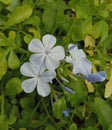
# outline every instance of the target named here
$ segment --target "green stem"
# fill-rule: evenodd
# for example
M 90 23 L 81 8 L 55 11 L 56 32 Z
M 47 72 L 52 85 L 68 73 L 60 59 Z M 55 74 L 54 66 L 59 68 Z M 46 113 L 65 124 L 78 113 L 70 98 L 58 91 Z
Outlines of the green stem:
M 42 100 L 42 97 L 39 102 L 34 109 L 32 113 L 32 117 L 36 111 L 40 105 L 40 104 Z
M 1 110 L 1 114 L 3 117 L 4 113 L 4 93 L 2 93 L 2 99 Z
M 42 100 L 42 101 L 45 111 L 50 119 L 55 123 L 57 122 L 51 117 L 53 116 L 50 116 L 50 115 L 45 104 L 44 100 Z
M 28 51 L 25 50 L 17 46 L 15 46 L 18 50 L 24 53 L 28 54 Z
M 68 70 L 67 73 L 69 77 L 75 80 L 77 80 L 77 79 L 73 74 L 72 72 Z
M 71 35 L 71 33 L 73 29 L 75 22 L 75 17 L 71 25 L 71 26 L 68 31 L 67 36 Z

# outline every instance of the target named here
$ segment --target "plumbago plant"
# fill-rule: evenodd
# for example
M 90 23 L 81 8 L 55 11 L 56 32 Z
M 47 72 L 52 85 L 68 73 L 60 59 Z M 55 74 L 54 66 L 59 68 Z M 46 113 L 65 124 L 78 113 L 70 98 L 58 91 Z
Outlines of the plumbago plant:
M 0 130 L 112 130 L 112 57 L 112 4 L 112 0 L 0 0 Z

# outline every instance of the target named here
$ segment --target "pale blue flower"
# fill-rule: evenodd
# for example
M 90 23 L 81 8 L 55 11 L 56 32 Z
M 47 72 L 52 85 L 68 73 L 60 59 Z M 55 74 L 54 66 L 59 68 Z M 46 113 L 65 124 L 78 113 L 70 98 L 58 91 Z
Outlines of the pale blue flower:
M 96 73 L 92 73 L 92 64 L 87 58 L 86 60 L 86 55 L 82 49 L 78 49 L 77 45 L 70 44 L 68 47 L 68 49 L 71 55 L 66 57 L 66 61 L 69 63 L 73 64 L 73 72 L 75 75 L 80 74 L 82 74 L 84 77 L 85 78 L 90 82 L 101 82 L 105 80 L 106 78 L 106 73 L 103 71 L 98 72 Z
M 54 47 L 54 46 L 56 43 L 56 39 L 53 35 L 47 34 L 42 37 L 42 42 L 38 39 L 33 39 L 30 43 L 28 47 L 28 49 L 32 52 L 36 54 L 32 54 L 30 58 L 30 62 L 33 62 L 35 64 L 40 65 L 38 66 L 45 65 L 43 66 L 49 70 L 55 70 L 60 64 L 60 60 L 63 60 L 65 56 L 65 52 L 63 47 L 62 46 L 58 46 Z
M 29 93 L 33 92 L 36 87 L 39 94 L 40 95 L 44 97 L 48 96 L 50 92 L 50 87 L 48 83 L 48 82 L 51 83 L 52 83 L 52 78 L 53 80 L 56 76 L 56 73 L 53 71 L 45 71 L 45 68 L 41 66 L 41 69 L 40 67 L 29 62 L 27 62 L 23 64 L 20 69 L 21 73 L 25 76 L 30 77 L 30 78 L 25 80 L 22 82 L 22 86 L 23 90 L 27 93 Z

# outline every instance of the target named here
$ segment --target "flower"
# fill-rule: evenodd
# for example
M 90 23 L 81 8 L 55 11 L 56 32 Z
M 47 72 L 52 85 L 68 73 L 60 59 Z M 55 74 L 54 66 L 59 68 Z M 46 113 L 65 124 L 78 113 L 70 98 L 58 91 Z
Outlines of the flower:
M 56 42 L 56 38 L 53 35 L 47 34 L 42 37 L 42 42 L 38 39 L 34 39 L 30 42 L 29 47 L 28 47 L 31 52 L 35 53 L 37 54 L 32 54 L 30 58 L 30 62 L 32 62 L 40 66 L 43 65 L 49 70 L 55 70 L 60 64 L 60 60 L 64 59 L 65 55 L 64 48 L 61 46 L 52 47 L 54 46 Z
M 20 71 L 24 76 L 26 76 L 30 77 L 29 79 L 25 80 L 22 82 L 22 86 L 23 90 L 27 93 L 29 93 L 33 92 L 36 87 L 37 87 L 37 90 L 39 94 L 40 95 L 44 97 L 48 95 L 49 95 L 50 91 L 50 87 L 48 83 L 48 82 L 52 83 L 52 79 L 56 77 L 56 75 L 55 71 L 45 71 L 45 67 L 44 69 L 42 65 L 41 68 L 38 66 L 32 63 L 28 62 L 27 62 L 25 63 L 21 66 Z
M 73 64 L 73 72 L 75 75 L 79 73 L 81 73 L 85 75 L 86 75 L 87 72 L 86 69 L 83 69 L 89 66 L 87 65 L 90 63 L 86 58 L 86 56 L 83 50 L 82 49 L 78 49 L 77 45 L 71 44 L 68 46 L 68 49 L 71 55 L 66 57 L 66 62 Z M 83 61 L 86 60 L 86 62 Z
M 102 71 L 95 73 L 91 73 L 92 69 L 92 64 L 87 58 L 86 60 L 86 56 L 83 50 L 82 49 L 78 49 L 77 45 L 70 44 L 68 47 L 68 49 L 71 55 L 66 57 L 66 61 L 69 63 L 73 64 L 73 72 L 75 75 L 79 73 L 83 75 L 85 79 L 86 78 L 89 82 L 100 82 L 104 81 L 106 77 L 106 73 L 103 71 Z

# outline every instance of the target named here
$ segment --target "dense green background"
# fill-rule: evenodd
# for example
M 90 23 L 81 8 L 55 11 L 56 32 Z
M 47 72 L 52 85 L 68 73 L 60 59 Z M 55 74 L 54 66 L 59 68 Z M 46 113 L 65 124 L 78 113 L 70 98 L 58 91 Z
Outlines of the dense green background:
M 0 130 L 112 130 L 112 60 L 112 0 L 0 0 Z M 26 78 L 20 74 L 20 67 L 24 62 L 28 61 L 31 54 L 28 50 L 28 45 L 31 39 L 36 38 L 42 39 L 40 38 L 46 33 L 53 34 L 57 39 L 57 45 L 62 45 L 66 51 L 69 43 L 78 43 L 79 47 L 83 49 L 87 55 L 88 59 L 92 61 L 93 65 L 93 72 L 98 72 L 96 71 L 102 70 L 106 71 L 107 77 L 105 81 L 101 83 L 96 83 L 92 84 L 77 77 L 72 74 L 72 67 L 63 61 L 61 65 L 57 70 L 57 75 L 61 82 L 72 89 L 77 93 L 75 94 L 71 94 L 62 89 L 58 82 L 54 80 L 53 84 L 51 85 L 52 91 L 48 97 L 44 98 L 38 95 L 36 91 L 30 94 L 25 94 L 21 87 L 21 82 Z M 68 116 L 66 116 L 62 113 L 65 109 L 68 113 Z M 63 77 L 70 81 L 68 83 L 63 81 Z

